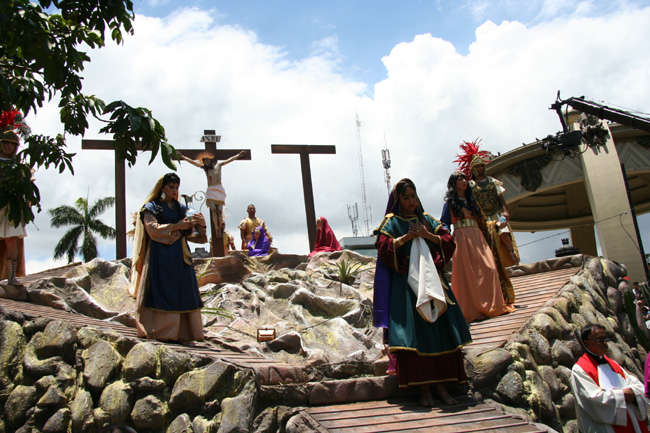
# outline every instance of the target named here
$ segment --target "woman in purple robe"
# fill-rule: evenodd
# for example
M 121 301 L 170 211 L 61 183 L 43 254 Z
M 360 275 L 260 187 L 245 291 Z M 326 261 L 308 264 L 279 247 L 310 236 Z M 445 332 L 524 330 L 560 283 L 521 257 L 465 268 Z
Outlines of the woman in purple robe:
M 248 256 L 259 256 L 268 255 L 270 248 L 270 243 L 266 236 L 265 231 L 262 226 L 259 226 L 253 230 L 253 238 L 248 244 L 248 250 L 249 248 Z

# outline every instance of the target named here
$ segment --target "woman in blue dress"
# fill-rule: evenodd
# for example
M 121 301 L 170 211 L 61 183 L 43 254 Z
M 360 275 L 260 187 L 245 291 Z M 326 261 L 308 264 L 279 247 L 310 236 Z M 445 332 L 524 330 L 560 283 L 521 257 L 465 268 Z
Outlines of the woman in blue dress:
M 410 179 L 401 179 L 393 188 L 382 224 L 376 229 L 378 256 L 374 292 L 374 326 L 385 328 L 389 355 L 396 364 L 396 371 L 400 388 L 419 387 L 421 405 L 431 407 L 433 403 L 430 386 L 435 385 L 440 398 L 447 404 L 455 404 L 455 400 L 446 389 L 446 383 L 464 383 L 466 379 L 461 348 L 471 342 L 471 336 L 461 311 L 449 286 L 442 273 L 443 266 L 451 257 L 455 248 L 454 241 L 440 222 L 423 211 L 413 183 Z
M 186 216 L 186 207 L 178 202 L 178 193 L 180 178 L 174 173 L 168 173 L 160 179 L 145 201 L 137 217 L 133 257 L 131 294 L 136 297 L 136 313 L 138 336 L 161 340 L 186 342 L 203 340 L 203 327 L 201 313 L 202 303 L 187 241 L 206 243 L 205 220 L 201 214 L 194 214 L 191 219 Z

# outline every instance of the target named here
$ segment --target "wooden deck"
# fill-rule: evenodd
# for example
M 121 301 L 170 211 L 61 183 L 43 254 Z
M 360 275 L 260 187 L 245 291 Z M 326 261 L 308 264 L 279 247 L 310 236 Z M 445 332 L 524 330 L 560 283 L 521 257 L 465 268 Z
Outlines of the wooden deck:
M 521 419 L 503 413 L 468 397 L 458 399 L 458 405 L 424 408 L 415 400 L 366 402 L 332 406 L 309 408 L 308 413 L 326 430 L 333 433 L 363 433 L 428 431 L 442 433 L 479 432 L 479 431 L 521 433 L 547 432 L 547 430 Z
M 515 304 L 516 312 L 473 323 L 469 327 L 474 342 L 468 348 L 486 349 L 503 346 L 508 338 L 514 333 L 545 303 L 550 299 L 568 282 L 570 278 L 578 273 L 581 268 L 576 267 L 515 277 L 511 279 L 515 292 L 516 299 Z

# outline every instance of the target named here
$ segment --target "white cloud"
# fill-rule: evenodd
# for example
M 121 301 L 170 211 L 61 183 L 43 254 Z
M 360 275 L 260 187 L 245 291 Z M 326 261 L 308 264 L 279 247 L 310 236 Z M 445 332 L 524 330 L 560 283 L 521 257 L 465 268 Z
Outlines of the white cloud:
M 331 35 L 320 40 L 312 42 L 312 49 L 311 56 L 315 56 L 328 58 L 333 60 L 336 62 L 340 55 L 338 48 L 338 37 L 335 35 Z
M 216 129 L 222 136 L 221 148 L 252 148 L 253 161 L 237 161 L 222 169 L 227 196 L 228 229 L 232 232 L 251 202 L 274 234 L 274 244 L 284 253 L 307 253 L 308 245 L 299 157 L 295 155 L 271 155 L 270 144 L 336 144 L 336 155 L 312 155 L 310 159 L 317 214 L 327 217 L 338 237 L 352 234 L 346 206 L 358 201 L 362 218 L 357 142 L 354 119 L 357 112 L 364 125 L 361 129 L 366 190 L 375 228 L 382 216 L 387 196 L 380 153 L 385 136 L 392 155 L 392 181 L 409 176 L 415 181 L 426 210 L 439 216 L 447 180 L 460 141 L 482 137 L 487 149 L 502 152 L 561 129 L 555 114 L 547 110 L 559 89 L 564 97 L 585 95 L 646 112 L 650 111 L 647 72 L 650 68 L 650 7 L 597 17 L 555 18 L 531 26 L 508 20 L 498 24 L 488 21 L 476 28 L 476 39 L 465 56 L 458 53 L 450 42 L 425 34 L 399 44 L 383 58 L 388 78 L 375 86 L 373 100 L 367 96 L 368 84 L 347 81 L 337 72 L 340 65 L 336 55 L 319 55 L 292 62 L 280 48 L 263 44 L 254 33 L 216 22 L 216 13 L 195 9 L 180 9 L 164 19 L 136 16 L 135 34 L 123 44 L 91 52 L 92 62 L 86 69 L 84 91 L 110 101 L 120 98 L 135 106 L 147 106 L 164 125 L 171 143 L 179 148 L 200 148 L 199 139 L 205 129 Z M 74 176 L 47 171 L 36 173 L 45 210 L 90 194 L 91 200 L 113 194 L 113 155 L 107 151 L 81 151 L 79 137 L 69 138 L 70 149 L 77 152 Z M 135 211 L 156 180 L 169 170 L 158 161 L 148 167 L 145 155 L 127 174 L 127 212 Z M 27 246 L 28 256 L 48 256 L 62 233 L 51 231 L 45 211 L 36 218 L 40 233 L 30 229 Z M 192 193 L 206 187 L 203 172 L 184 163 L 179 170 L 182 192 Z M 48 106 L 29 121 L 36 132 L 59 133 L 56 111 Z M 537 260 L 536 252 L 523 250 L 524 260 Z M 336 53 L 336 40 L 326 42 L 327 53 Z M 114 224 L 110 211 L 104 221 Z M 552 248 L 547 247 L 541 254 L 552 255 Z M 86 138 L 101 138 L 91 132 Z
M 30 274 L 37 273 L 43 271 L 60 267 L 67 265 L 67 260 L 63 259 L 59 260 L 54 260 L 50 257 L 44 257 L 39 259 L 37 258 L 31 258 L 27 259 L 25 265 L 27 273 Z
M 486 13 L 489 8 L 489 2 L 485 0 L 475 0 L 467 2 L 466 7 L 468 7 L 472 14 L 476 19 L 480 19 L 484 17 Z
M 152 7 L 157 7 L 165 5 L 167 5 L 172 2 L 170 1 L 172 0 L 147 0 L 147 4 Z

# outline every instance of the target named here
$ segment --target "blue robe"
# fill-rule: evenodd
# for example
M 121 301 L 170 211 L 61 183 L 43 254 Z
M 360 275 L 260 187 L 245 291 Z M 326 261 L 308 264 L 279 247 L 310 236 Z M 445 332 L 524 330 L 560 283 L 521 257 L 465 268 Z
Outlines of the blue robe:
M 149 280 L 144 302 L 146 308 L 168 312 L 184 313 L 201 309 L 203 305 L 198 288 L 197 279 L 193 266 L 185 263 L 183 253 L 183 243 L 187 241 L 183 237 L 169 245 L 150 240 L 149 245 Z M 152 201 L 144 205 L 143 212 L 149 211 L 155 214 L 158 224 L 172 224 L 182 220 L 185 216 L 186 210 L 185 206 L 177 202 L 172 210 L 164 201 L 159 205 Z

